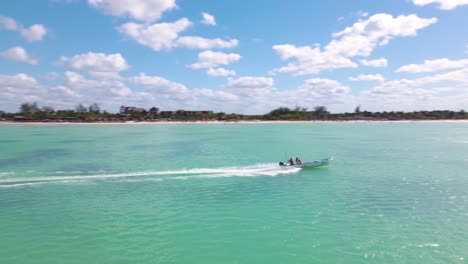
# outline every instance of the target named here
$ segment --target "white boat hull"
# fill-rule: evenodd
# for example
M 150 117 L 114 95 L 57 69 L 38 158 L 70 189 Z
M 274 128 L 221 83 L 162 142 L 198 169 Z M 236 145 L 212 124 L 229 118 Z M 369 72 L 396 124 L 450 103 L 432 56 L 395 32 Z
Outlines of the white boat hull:
M 326 158 L 318 160 L 308 162 L 304 162 L 301 164 L 297 164 L 289 165 L 291 164 L 279 165 L 282 167 L 286 167 L 291 168 L 289 167 L 302 168 L 310 168 L 324 166 L 329 164 L 333 159 L 333 157 L 328 157 L 330 158 Z

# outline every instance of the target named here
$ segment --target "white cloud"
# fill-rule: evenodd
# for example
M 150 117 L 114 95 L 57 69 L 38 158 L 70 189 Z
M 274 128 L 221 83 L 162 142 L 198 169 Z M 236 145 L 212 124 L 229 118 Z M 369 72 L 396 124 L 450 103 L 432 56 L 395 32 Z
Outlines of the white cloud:
M 207 71 L 207 75 L 216 77 L 223 76 L 227 76 L 236 75 L 236 72 L 233 70 L 229 70 L 222 68 L 209 68 Z
M 394 18 L 393 15 L 381 13 L 372 16 L 366 20 L 356 22 L 352 27 L 348 27 L 341 31 L 333 34 L 334 37 L 342 37 L 356 35 L 364 35 L 374 42 L 377 42 L 383 38 L 401 36 L 415 36 L 419 30 L 437 22 L 437 18 L 431 18 L 427 19 L 418 17 L 417 15 L 413 14 L 407 16 L 403 15 Z
M 274 82 L 273 78 L 265 77 L 254 77 L 249 76 L 245 77 L 241 77 L 236 79 L 230 78 L 228 79 L 227 88 L 234 89 L 255 89 L 272 88 L 274 84 Z
M 41 41 L 44 37 L 49 31 L 44 25 L 40 24 L 35 24 L 31 26 L 28 28 L 23 27 L 22 25 L 16 22 L 13 18 L 2 16 L 0 16 L 0 29 L 3 29 L 11 31 L 16 31 L 20 32 L 21 36 L 29 42 L 32 42 Z
M 360 10 L 354 14 L 358 17 L 360 17 L 365 18 L 369 16 L 369 13 L 362 10 Z
M 87 71 L 98 72 L 117 72 L 126 70 L 130 67 L 120 53 L 112 54 L 96 53 L 90 52 L 85 54 L 79 54 L 72 57 L 68 57 L 62 56 L 59 61 L 59 63 L 66 65 L 66 66 L 75 70 Z
M 44 96 L 40 96 L 41 90 L 40 92 L 38 83 L 36 79 L 24 73 L 20 73 L 13 75 L 0 75 L 0 89 L 2 96 L 0 96 L 0 103 L 2 110 L 17 111 L 20 104 L 26 101 L 32 102 L 40 100 Z
M 198 89 L 190 89 L 184 85 L 158 76 L 148 76 L 141 72 L 140 75 L 131 79 L 134 84 L 139 85 L 145 88 L 145 92 L 146 97 L 155 102 L 163 109 L 169 110 L 184 109 L 194 109 L 219 110 L 223 108 L 226 102 L 232 103 L 238 99 L 238 96 L 224 91 L 218 91 L 204 88 Z
M 265 77 L 257 77 L 247 76 L 245 77 L 241 77 L 236 79 L 232 78 L 229 78 L 226 87 L 234 94 L 243 97 L 247 100 L 248 99 L 253 99 L 257 100 L 260 99 L 264 99 L 263 97 L 271 93 L 274 89 L 274 82 L 273 78 Z
M 24 48 L 18 46 L 9 49 L 2 52 L 0 52 L 0 56 L 7 58 L 11 60 L 27 63 L 33 65 L 37 64 L 38 60 L 34 58 L 31 57 Z
M 91 71 L 87 73 L 93 78 L 97 80 L 124 80 L 124 78 L 123 77 L 119 75 L 119 72 L 115 72 L 107 71 L 109 72 L 99 71 Z
M 238 44 L 238 40 L 236 39 L 225 40 L 217 38 L 213 39 L 209 39 L 201 37 L 195 36 L 183 36 L 185 37 L 181 37 L 176 40 L 175 45 L 179 47 L 183 47 L 193 49 L 211 49 L 216 48 L 220 49 L 227 48 L 232 48 L 237 46 Z
M 139 24 L 131 22 L 121 25 L 118 29 L 120 32 L 130 37 L 138 42 L 138 43 L 151 48 L 156 51 L 173 49 L 174 45 L 174 41 L 178 38 L 178 34 L 186 29 L 193 24 L 186 18 L 182 18 L 175 22 L 171 23 L 164 23 L 147 25 L 145 24 Z
M 406 16 L 402 15 L 394 18 L 392 15 L 386 14 L 376 14 L 363 21 L 356 22 L 353 26 L 346 28 L 340 32 L 334 33 L 333 37 L 337 38 L 341 37 L 341 39 L 332 40 L 324 49 L 328 51 L 338 53 L 348 57 L 359 56 L 369 56 L 370 54 L 377 45 L 381 46 L 387 44 L 393 37 L 417 36 L 417 31 L 430 25 L 437 22 L 437 18 L 428 18 L 430 19 L 421 18 L 414 14 Z
M 4 30 L 14 31 L 19 29 L 20 27 L 14 19 L 9 17 L 1 16 L 0 17 L 0 29 L 6 29 Z
M 133 92 L 120 80 L 114 80 L 106 79 L 102 80 L 92 79 L 88 79 L 80 74 L 75 72 L 68 71 L 64 73 L 64 86 L 75 92 L 80 95 L 83 101 L 89 103 L 98 100 L 107 100 L 112 99 L 116 100 L 116 97 L 123 97 L 130 96 Z
M 449 10 L 457 8 L 459 6 L 466 5 L 468 4 L 468 0 L 413 0 L 414 5 L 423 6 L 430 4 L 438 4 L 440 9 L 447 10 Z
M 275 50 L 282 60 L 296 59 L 296 61 L 288 63 L 287 66 L 275 69 L 269 73 L 271 74 L 278 73 L 292 73 L 295 75 L 299 75 L 316 74 L 324 70 L 343 68 L 356 68 L 357 64 L 345 57 L 332 54 L 320 51 L 320 47 L 311 47 L 307 46 L 297 47 L 293 45 L 288 44 L 284 45 L 277 45 L 273 46 L 273 50 Z
M 184 95 L 190 90 L 184 85 L 179 83 L 173 82 L 164 78 L 156 76 L 148 76 L 141 72 L 139 76 L 133 78 L 133 82 L 144 87 L 149 88 L 153 91 L 162 94 L 175 94 Z
M 446 73 L 433 75 L 412 79 L 403 79 L 387 81 L 369 90 L 363 91 L 360 96 L 360 103 L 367 106 L 371 109 L 380 111 L 385 110 L 396 110 L 403 111 L 445 109 L 457 110 L 466 108 L 466 99 L 468 99 L 468 69 L 462 69 Z M 465 101 L 459 99 L 463 97 Z
M 361 74 L 355 77 L 349 77 L 349 80 L 354 81 L 377 81 L 381 82 L 384 81 L 384 77 L 380 74 L 368 75 Z
M 370 67 L 386 67 L 388 66 L 388 62 L 386 58 L 378 58 L 380 59 L 370 60 L 363 59 L 359 61 L 362 65 Z
M 192 90 L 194 94 L 198 97 L 205 97 L 215 99 L 215 100 L 227 103 L 228 102 L 235 102 L 239 99 L 238 96 L 222 91 L 218 91 L 210 89 L 203 88 L 201 89 L 194 89 Z
M 35 78 L 29 76 L 29 75 L 22 73 L 18 73 L 20 74 L 12 75 L 0 75 L 0 83 L 2 87 L 7 87 L 5 88 L 12 87 L 34 87 L 38 84 Z
M 456 60 L 450 60 L 446 58 L 441 59 L 431 60 L 425 60 L 423 64 L 411 64 L 402 66 L 395 72 L 415 73 L 432 72 L 440 71 L 450 69 L 454 69 L 468 67 L 468 59 Z
M 32 42 L 41 41 L 48 32 L 47 28 L 40 24 L 35 24 L 27 28 L 22 28 L 20 32 L 23 37 L 29 42 Z
M 88 0 L 88 3 L 102 12 L 109 15 L 118 16 L 122 16 L 132 18 L 137 20 L 149 22 L 154 21 L 160 19 L 163 13 L 170 10 L 175 9 L 177 6 L 175 0 Z
M 16 111 L 22 102 L 36 102 L 43 106 L 50 106 L 60 109 L 72 109 L 78 104 L 88 105 L 95 102 L 108 111 L 115 112 L 121 104 L 132 105 L 148 108 L 157 106 L 165 110 L 175 110 L 179 109 L 194 110 L 210 110 L 221 111 L 230 107 L 226 104 L 237 105 L 240 99 L 237 95 L 224 91 L 202 88 L 190 89 L 184 85 L 158 76 L 149 76 L 143 73 L 134 77 L 124 78 L 117 75 L 118 73 L 100 72 L 96 76 L 94 71 L 89 74 L 95 78 L 87 78 L 78 72 L 67 71 L 61 76 L 55 73 L 51 74 L 51 78 L 43 77 L 44 84 L 39 83 L 35 78 L 23 73 L 15 75 L 0 75 L 0 89 L 2 93 L 0 104 L 3 110 Z M 128 83 L 142 91 L 133 91 L 127 87 Z M 62 80 L 62 84 L 56 85 L 58 80 Z
M 182 18 L 172 23 L 146 24 L 140 24 L 131 22 L 121 25 L 118 29 L 120 32 L 133 39 L 142 45 L 147 46 L 156 51 L 165 50 L 169 50 L 177 47 L 195 49 L 229 48 L 239 45 L 237 39 L 228 40 L 224 40 L 217 38 L 211 39 L 195 36 L 186 36 L 180 37 L 179 34 L 192 26 L 192 22 L 186 18 Z
M 235 62 L 239 61 L 242 57 L 238 54 L 234 53 L 230 53 L 216 52 L 209 50 L 201 52 L 198 55 L 198 59 L 197 63 L 189 65 L 190 68 L 194 69 L 209 68 L 213 68 L 222 65 L 228 65 Z
M 411 15 L 394 17 L 388 14 L 377 14 L 370 17 L 366 20 L 359 21 L 339 32 L 332 34 L 334 39 L 327 44 L 322 50 L 318 44 L 313 47 L 308 46 L 298 47 L 289 44 L 272 46 L 282 60 L 294 59 L 296 60 L 283 67 L 274 70 L 270 73 L 285 72 L 289 72 L 295 75 L 315 74 L 327 69 L 350 68 L 356 68 L 358 65 L 349 59 L 353 57 L 359 56 L 368 57 L 376 47 L 388 44 L 390 40 L 396 37 L 415 36 L 419 30 L 437 22 L 437 18 L 421 18 L 413 14 Z
M 228 78 L 223 90 L 200 88 L 192 89 L 182 84 L 157 76 L 150 76 L 143 73 L 133 77 L 124 78 L 119 76 L 117 72 L 90 72 L 91 79 L 77 72 L 67 71 L 61 76 L 55 73 L 51 74 L 53 82 L 45 79 L 43 83 L 24 73 L 13 75 L 0 75 L 0 89 L 2 93 L 0 104 L 3 110 L 16 111 L 20 103 L 37 101 L 40 105 L 69 109 L 80 103 L 87 104 L 96 102 L 104 109 L 115 112 L 121 104 L 145 107 L 157 106 L 165 110 L 192 109 L 255 114 L 265 113 L 276 107 L 283 106 L 294 107 L 298 105 L 310 108 L 319 105 L 323 105 L 333 112 L 353 110 L 356 105 L 362 105 L 367 110 L 375 111 L 437 109 L 445 109 L 458 110 L 466 107 L 468 96 L 468 68 L 455 71 L 412 79 L 401 79 L 382 82 L 370 89 L 360 93 L 356 96 L 352 94 L 350 88 L 335 80 L 316 78 L 309 79 L 295 89 L 283 91 L 276 89 L 272 78 L 262 77 L 250 77 Z M 126 84 L 134 86 L 136 90 L 129 89 Z M 55 85 L 59 80 L 64 80 L 59 85 Z
M 215 18 L 214 16 L 204 12 L 202 13 L 201 14 L 203 19 L 202 19 L 201 23 L 208 25 L 212 25 L 215 26 L 216 24 Z
M 353 106 L 353 97 L 351 94 L 351 89 L 348 87 L 335 80 L 320 78 L 313 78 L 307 80 L 300 86 L 296 89 L 280 92 L 274 96 L 286 105 L 295 106 L 312 107 L 320 105 L 337 109 L 341 106 L 349 104 Z

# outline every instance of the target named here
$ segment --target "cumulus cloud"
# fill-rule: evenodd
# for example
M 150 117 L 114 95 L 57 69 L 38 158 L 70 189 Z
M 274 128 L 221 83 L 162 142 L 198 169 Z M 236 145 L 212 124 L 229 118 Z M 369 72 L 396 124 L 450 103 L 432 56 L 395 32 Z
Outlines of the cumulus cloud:
M 121 25 L 118 29 L 119 32 L 133 39 L 142 45 L 147 46 L 156 51 L 165 50 L 169 50 L 175 48 L 205 49 L 220 48 L 231 48 L 238 45 L 238 39 L 224 40 L 218 38 L 212 39 L 195 36 L 179 36 L 180 33 L 192 26 L 192 22 L 186 18 L 182 18 L 173 23 L 141 24 L 131 22 Z
M 431 75 L 413 79 L 402 79 L 387 81 L 380 84 L 369 90 L 363 91 L 360 95 L 361 103 L 369 106 L 373 109 L 381 111 L 384 110 L 406 110 L 406 111 L 430 109 L 449 109 L 456 110 L 466 108 L 465 103 L 460 98 L 468 99 L 468 69 L 462 69 L 446 73 Z
M 187 109 L 195 110 L 199 109 L 212 110 L 223 110 L 227 102 L 234 104 L 240 97 L 226 91 L 202 88 L 191 89 L 184 85 L 158 76 L 150 76 L 143 73 L 133 77 L 122 78 L 115 73 L 109 72 L 90 72 L 92 79 L 73 71 L 67 71 L 61 76 L 55 73 L 50 75 L 53 79 L 43 78 L 44 83 L 39 83 L 35 78 L 23 73 L 15 75 L 0 75 L 0 89 L 2 93 L 0 104 L 3 110 L 16 111 L 22 102 L 38 102 L 41 106 L 45 105 L 65 109 L 73 108 L 78 104 L 88 104 L 96 102 L 104 109 L 115 112 L 121 104 L 134 105 L 148 108 L 154 106 L 167 110 Z M 129 89 L 127 85 L 137 87 L 139 91 Z M 57 85 L 58 80 L 62 82 Z
M 230 102 L 236 102 L 239 98 L 239 97 L 233 94 L 225 92 L 226 91 L 220 91 L 209 89 L 204 88 L 200 89 L 194 89 L 192 90 L 195 96 L 200 97 L 204 97 L 214 99 L 221 102 L 225 103 Z
M 349 77 L 349 80 L 354 81 L 380 81 L 378 82 L 384 81 L 384 77 L 382 75 L 378 74 L 371 75 L 373 74 L 367 75 L 361 74 L 355 77 Z
M 238 96 L 245 98 L 245 100 L 249 100 L 260 101 L 265 100 L 270 93 L 275 90 L 274 85 L 274 79 L 267 77 L 261 77 L 245 76 L 247 77 L 242 77 L 234 79 L 235 78 L 229 78 L 226 86 L 230 92 Z
M 220 109 L 223 102 L 232 102 L 238 99 L 237 95 L 223 91 L 219 91 L 203 88 L 195 89 L 191 89 L 180 83 L 174 82 L 162 77 L 156 76 L 149 76 L 141 72 L 140 75 L 131 79 L 134 84 L 141 86 L 145 88 L 145 94 L 157 102 L 158 106 L 164 109 L 171 109 L 173 110 L 182 108 L 199 109 L 206 109 L 213 110 L 213 108 Z
M 349 87 L 336 80 L 317 78 L 308 79 L 296 88 L 286 91 L 277 89 L 272 78 L 251 76 L 228 79 L 222 90 L 202 88 L 190 88 L 183 84 L 158 76 L 152 76 L 142 73 L 136 76 L 124 78 L 118 76 L 117 72 L 100 72 L 95 76 L 93 71 L 89 73 L 90 78 L 77 72 L 67 70 L 61 77 L 54 73 L 52 82 L 41 83 L 33 77 L 23 73 L 12 75 L 0 75 L 0 89 L 2 93 L 0 100 L 3 110 L 16 111 L 20 103 L 35 101 L 42 105 L 69 109 L 80 103 L 87 104 L 96 102 L 104 109 L 115 112 L 121 104 L 134 105 L 147 108 L 157 106 L 164 110 L 192 109 L 244 113 L 265 113 L 276 107 L 283 106 L 293 107 L 298 105 L 310 108 L 322 104 L 332 111 L 349 111 L 360 104 L 369 110 L 389 110 L 453 109 L 458 110 L 464 107 L 468 98 L 468 69 L 460 69 L 455 71 L 412 79 L 401 79 L 382 82 L 370 89 L 354 95 Z M 138 88 L 134 90 L 129 89 L 128 85 Z
M 24 48 L 18 46 L 9 49 L 2 52 L 0 52 L 0 56 L 4 57 L 8 59 L 33 65 L 37 65 L 38 61 L 37 59 L 31 57 Z
M 456 8 L 459 6 L 466 5 L 468 4 L 468 0 L 413 0 L 413 3 L 418 6 L 423 6 L 431 4 L 438 4 L 438 6 L 440 9 L 447 10 L 451 10 Z
M 163 13 L 170 10 L 175 9 L 177 6 L 175 0 L 88 0 L 89 5 L 99 10 L 105 14 L 116 16 L 127 17 L 138 20 L 143 21 L 149 22 L 154 21 L 160 19 Z
M 314 106 L 321 105 L 332 106 L 338 104 L 342 104 L 353 99 L 350 96 L 351 89 L 348 87 L 335 80 L 320 78 L 313 78 L 307 80 L 300 86 L 296 89 L 281 92 L 277 95 L 288 105 Z
M 175 43 L 176 47 L 183 47 L 193 49 L 211 49 L 216 48 L 220 49 L 227 48 L 232 48 L 237 46 L 238 45 L 238 41 L 237 39 L 225 40 L 217 38 L 213 39 L 209 39 L 201 37 L 195 36 L 185 36 L 177 39 Z
M 437 18 L 421 18 L 414 14 L 406 16 L 402 15 L 397 17 L 387 14 L 376 14 L 365 20 L 359 21 L 339 32 L 332 34 L 333 38 L 323 49 L 319 45 L 298 47 L 290 44 L 280 45 L 274 45 L 273 48 L 283 60 L 295 59 L 294 61 L 283 67 L 275 69 L 270 73 L 292 73 L 296 75 L 316 74 L 324 70 L 330 69 L 347 68 L 356 68 L 357 64 L 349 59 L 357 56 L 368 57 L 377 46 L 387 45 L 392 38 L 399 37 L 415 36 L 419 30 L 437 22 Z
M 229 70 L 222 68 L 209 68 L 207 71 L 207 75 L 216 77 L 223 76 L 227 76 L 236 75 L 236 72 L 233 70 Z
M 32 25 L 28 28 L 23 27 L 22 25 L 16 22 L 13 18 L 2 16 L 0 16 L 0 30 L 2 29 L 12 31 L 18 31 L 24 39 L 25 39 L 29 42 L 32 42 L 41 41 L 48 32 L 49 31 L 44 25 L 40 24 L 36 24 Z
M 148 76 L 141 72 L 139 76 L 133 78 L 134 83 L 145 87 L 150 89 L 160 94 L 176 94 L 183 95 L 188 92 L 188 88 L 184 85 L 179 83 L 173 82 L 164 78 L 156 76 Z
M 236 73 L 233 71 L 229 71 L 223 68 L 215 68 L 221 65 L 228 65 L 235 62 L 239 61 L 242 57 L 238 54 L 234 53 L 230 53 L 216 52 L 209 50 L 198 53 L 198 61 L 195 63 L 188 66 L 193 69 L 197 69 L 208 68 L 207 74 L 211 76 L 223 76 L 232 75 Z
M 359 61 L 362 65 L 370 67 L 386 67 L 388 66 L 388 62 L 386 58 L 378 58 L 380 59 L 370 60 L 363 59 Z
M 121 81 L 125 79 L 124 77 L 120 76 L 119 72 L 115 72 L 109 71 L 106 72 L 102 71 L 91 71 L 87 73 L 93 78 L 97 80 L 121 80 Z
M 215 18 L 214 16 L 204 12 L 202 14 L 201 12 L 202 18 L 201 24 L 202 23 L 208 25 L 210 25 L 215 26 L 216 24 Z
M 121 100 L 128 96 L 132 95 L 132 91 L 120 80 L 109 80 L 87 79 L 82 75 L 76 72 L 68 71 L 64 73 L 64 82 L 63 86 L 79 94 L 83 102 L 92 102 L 98 100 L 111 100 L 109 99 L 118 100 L 119 97 Z M 119 103 L 114 101 L 114 103 Z
M 270 89 L 274 86 L 274 82 L 273 78 L 265 77 L 254 77 L 248 76 L 246 77 L 241 77 L 236 79 L 232 78 L 228 78 L 227 88 L 232 89 L 263 89 L 267 88 Z
M 20 27 L 14 19 L 9 17 L 1 16 L 0 17 L 0 29 L 5 30 L 14 31 L 19 29 Z
M 37 80 L 35 78 L 23 73 L 13 75 L 0 75 L 0 89 L 2 92 L 2 96 L 0 96 L 0 105 L 2 105 L 2 110 L 17 111 L 21 103 L 27 101 L 33 102 L 34 101 L 42 101 L 42 98 L 46 98 L 44 92 L 41 90 Z
M 4 88 L 21 87 L 35 87 L 37 84 L 37 80 L 34 78 L 24 73 L 18 73 L 20 74 L 12 75 L 0 75 L 0 83 Z
M 27 28 L 22 28 L 20 32 L 23 37 L 24 38 L 29 42 L 34 42 L 42 40 L 47 33 L 48 31 L 46 27 L 40 24 L 35 24 Z
M 118 72 L 126 70 L 130 67 L 120 53 L 111 54 L 97 53 L 90 52 L 85 54 L 79 54 L 72 57 L 68 57 L 62 56 L 59 61 L 59 63 L 65 65 L 70 68 L 75 70 L 97 72 Z
M 468 59 L 454 60 L 450 60 L 446 58 L 431 60 L 425 60 L 423 64 L 411 64 L 402 66 L 395 71 L 397 72 L 412 73 L 435 72 L 450 69 L 454 69 L 468 67 Z
M 287 66 L 275 69 L 269 73 L 271 74 L 280 73 L 293 73 L 293 75 L 301 75 L 316 74 L 324 70 L 343 68 L 356 68 L 357 64 L 344 56 L 336 55 L 321 51 L 320 47 L 315 47 L 305 46 L 299 47 L 288 44 L 283 45 L 274 45 L 272 50 L 276 51 L 282 60 L 287 60 L 294 59 L 295 61 L 288 63 Z
M 185 30 L 193 24 L 186 18 L 182 18 L 177 21 L 172 23 L 146 24 L 140 24 L 131 22 L 121 25 L 118 29 L 120 32 L 133 39 L 142 45 L 147 46 L 157 51 L 163 50 L 167 50 L 171 49 L 175 46 L 174 43 L 177 38 L 179 33 Z

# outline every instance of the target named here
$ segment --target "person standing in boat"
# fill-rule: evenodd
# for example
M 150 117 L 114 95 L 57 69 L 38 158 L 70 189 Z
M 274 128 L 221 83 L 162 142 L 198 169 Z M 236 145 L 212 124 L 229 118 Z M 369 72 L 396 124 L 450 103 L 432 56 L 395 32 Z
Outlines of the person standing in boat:
M 302 162 L 300 158 L 298 157 L 296 157 L 296 164 L 300 165 L 301 163 L 302 165 Z
M 292 157 L 291 156 L 289 160 L 288 161 L 288 162 L 290 165 L 294 165 Z

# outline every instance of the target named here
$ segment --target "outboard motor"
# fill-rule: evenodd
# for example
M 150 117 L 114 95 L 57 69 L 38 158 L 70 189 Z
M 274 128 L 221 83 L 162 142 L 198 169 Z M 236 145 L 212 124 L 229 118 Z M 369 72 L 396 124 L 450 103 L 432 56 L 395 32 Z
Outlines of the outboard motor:
M 286 165 L 282 162 L 279 162 L 279 166 L 284 166 Z

